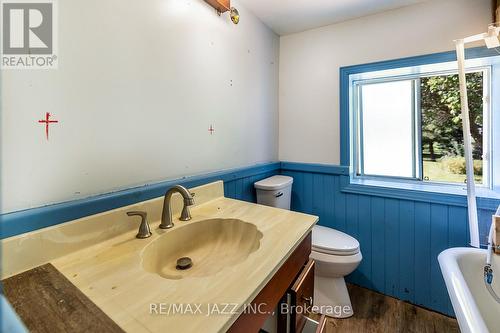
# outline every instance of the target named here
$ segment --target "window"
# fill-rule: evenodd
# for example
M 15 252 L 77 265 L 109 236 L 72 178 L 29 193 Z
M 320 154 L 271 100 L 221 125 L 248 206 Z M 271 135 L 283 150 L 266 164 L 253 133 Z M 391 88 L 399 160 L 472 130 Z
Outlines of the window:
M 351 91 L 350 116 L 352 129 L 351 145 L 352 149 L 351 163 L 354 178 L 378 179 L 389 178 L 394 180 L 457 184 L 464 184 L 466 177 L 458 74 L 452 63 L 438 64 L 357 74 L 350 76 Z M 471 131 L 472 136 L 475 180 L 477 185 L 491 187 L 490 162 L 489 158 L 491 154 L 490 115 L 491 66 L 477 64 L 473 67 L 469 66 L 467 77 Z
M 415 82 L 411 80 L 394 81 L 375 83 L 366 82 L 358 85 L 359 135 L 358 145 L 359 159 L 357 171 L 357 175 L 371 175 L 416 178 L 419 174 L 417 167 L 416 145 L 415 140 L 416 136 L 415 95 Z
M 421 78 L 420 83 L 421 117 L 422 139 L 423 179 L 429 181 L 456 182 L 465 182 L 465 162 L 463 146 L 463 137 L 458 75 L 440 75 Z M 486 116 L 489 112 L 487 101 L 489 97 L 488 86 L 489 70 L 470 72 L 466 75 L 468 89 L 470 125 L 473 142 L 473 153 L 475 181 L 480 184 L 488 183 L 487 177 L 483 177 L 483 171 L 488 169 L 487 159 L 483 159 L 483 147 L 489 143 L 488 136 L 483 134 L 488 125 Z

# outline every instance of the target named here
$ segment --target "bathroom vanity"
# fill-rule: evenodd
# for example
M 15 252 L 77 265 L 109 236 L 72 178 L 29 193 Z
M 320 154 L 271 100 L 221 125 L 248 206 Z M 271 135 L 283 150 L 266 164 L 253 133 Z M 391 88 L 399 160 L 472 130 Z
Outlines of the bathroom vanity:
M 181 196 L 173 196 L 174 227 L 167 230 L 159 229 L 162 197 L 8 239 L 2 241 L 4 269 L 2 279 L 6 279 L 6 295 L 27 325 L 50 326 L 60 321 L 59 325 L 69 318 L 62 305 L 57 305 L 63 294 L 80 294 L 91 310 L 77 309 L 90 318 L 108 318 L 122 330 L 129 332 L 162 332 L 168 327 L 169 331 L 196 332 L 257 332 L 280 301 L 287 301 L 291 304 L 307 305 L 312 303 L 314 276 L 314 262 L 308 260 L 311 249 L 311 230 L 318 218 L 314 216 L 224 198 L 222 181 L 191 189 L 195 196 L 196 203 L 191 210 L 192 221 L 181 221 L 177 219 L 182 208 Z M 48 263 L 68 282 L 52 301 L 53 307 L 36 303 L 41 299 L 35 297 L 28 300 L 40 311 L 52 311 L 47 320 L 34 322 L 32 317 L 43 318 L 40 312 L 33 316 L 31 311 L 23 311 L 21 292 L 9 288 L 9 281 L 20 283 L 22 275 L 34 273 L 29 270 Z M 147 211 L 151 225 L 152 237 L 145 239 L 136 239 L 139 220 L 125 215 L 130 210 Z M 188 270 L 175 270 L 175 261 L 181 256 L 189 256 L 194 264 Z M 292 313 L 292 332 L 303 325 L 304 319 Z M 279 329 L 286 324 L 283 317 L 278 316 Z M 97 315 L 92 305 L 96 306 L 103 316 Z M 80 327 L 87 332 L 83 320 Z M 39 288 L 30 281 L 31 288 Z M 283 297 L 289 291 L 288 300 Z M 48 281 L 43 287 L 52 285 Z

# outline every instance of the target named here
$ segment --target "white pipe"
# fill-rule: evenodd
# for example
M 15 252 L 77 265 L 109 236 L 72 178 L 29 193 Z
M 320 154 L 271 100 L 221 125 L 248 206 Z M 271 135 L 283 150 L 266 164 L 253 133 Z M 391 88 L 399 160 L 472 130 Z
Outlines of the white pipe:
M 498 36 L 500 32 L 500 28 L 495 23 L 489 26 L 487 33 L 471 36 L 464 39 L 455 41 L 456 47 L 459 73 L 461 106 L 466 166 L 467 188 L 468 213 L 471 242 L 471 246 L 479 247 L 479 232 L 474 177 L 469 117 L 468 102 L 465 69 L 465 53 L 464 44 L 483 40 L 486 44 L 488 48 L 495 48 L 499 46 Z M 500 298 L 493 289 L 492 285 L 494 273 L 491 264 L 491 257 L 493 250 L 493 236 L 495 226 L 493 222 L 490 227 L 488 238 L 488 245 L 486 259 L 486 264 L 484 267 L 484 281 L 486 288 L 495 301 L 500 303 Z M 500 215 L 500 205 L 496 211 L 496 215 Z
M 465 57 L 464 40 L 456 40 L 456 47 L 460 87 L 461 107 L 464 144 L 466 167 L 467 191 L 468 211 L 470 235 L 470 245 L 477 248 L 480 246 L 476 198 L 475 191 L 474 174 L 472 154 L 472 147 L 470 131 L 469 114 L 467 91 L 465 69 Z
M 496 26 L 495 24 L 491 24 L 488 28 L 488 32 L 484 33 L 482 33 L 467 37 L 462 39 L 463 44 L 473 43 L 476 42 L 483 41 L 488 38 L 496 36 L 497 38 L 500 33 L 500 26 Z M 456 43 L 460 41 L 461 40 L 455 40 Z
M 464 44 L 471 43 L 475 42 L 482 41 L 489 36 L 488 35 L 487 33 L 482 33 L 476 35 L 467 37 L 462 40 Z M 460 41 L 458 40 L 454 42 L 458 43 Z
M 492 251 L 493 235 L 494 225 L 492 222 L 490 229 L 488 239 L 488 243 L 486 261 L 486 265 L 491 265 L 491 256 L 493 249 Z

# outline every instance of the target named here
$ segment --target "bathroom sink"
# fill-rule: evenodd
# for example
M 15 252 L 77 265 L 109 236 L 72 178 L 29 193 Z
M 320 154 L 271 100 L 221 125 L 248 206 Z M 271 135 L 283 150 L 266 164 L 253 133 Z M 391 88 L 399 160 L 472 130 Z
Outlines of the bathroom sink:
M 213 275 L 227 267 L 232 267 L 244 261 L 248 256 L 259 248 L 261 239 L 263 235 L 255 225 L 238 219 L 207 219 L 180 226 L 170 230 L 156 239 L 142 251 L 142 267 L 148 272 L 157 274 L 166 279 L 180 279 L 188 277 L 203 277 Z

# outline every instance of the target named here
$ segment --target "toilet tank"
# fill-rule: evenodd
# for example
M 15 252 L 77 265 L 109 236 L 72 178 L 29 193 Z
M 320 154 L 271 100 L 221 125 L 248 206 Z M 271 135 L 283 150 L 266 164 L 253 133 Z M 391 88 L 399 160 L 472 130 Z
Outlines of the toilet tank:
M 275 207 L 289 210 L 291 201 L 291 193 L 293 178 L 288 176 L 277 175 L 259 181 L 253 184 L 256 190 L 257 196 L 257 203 L 260 204 Z

